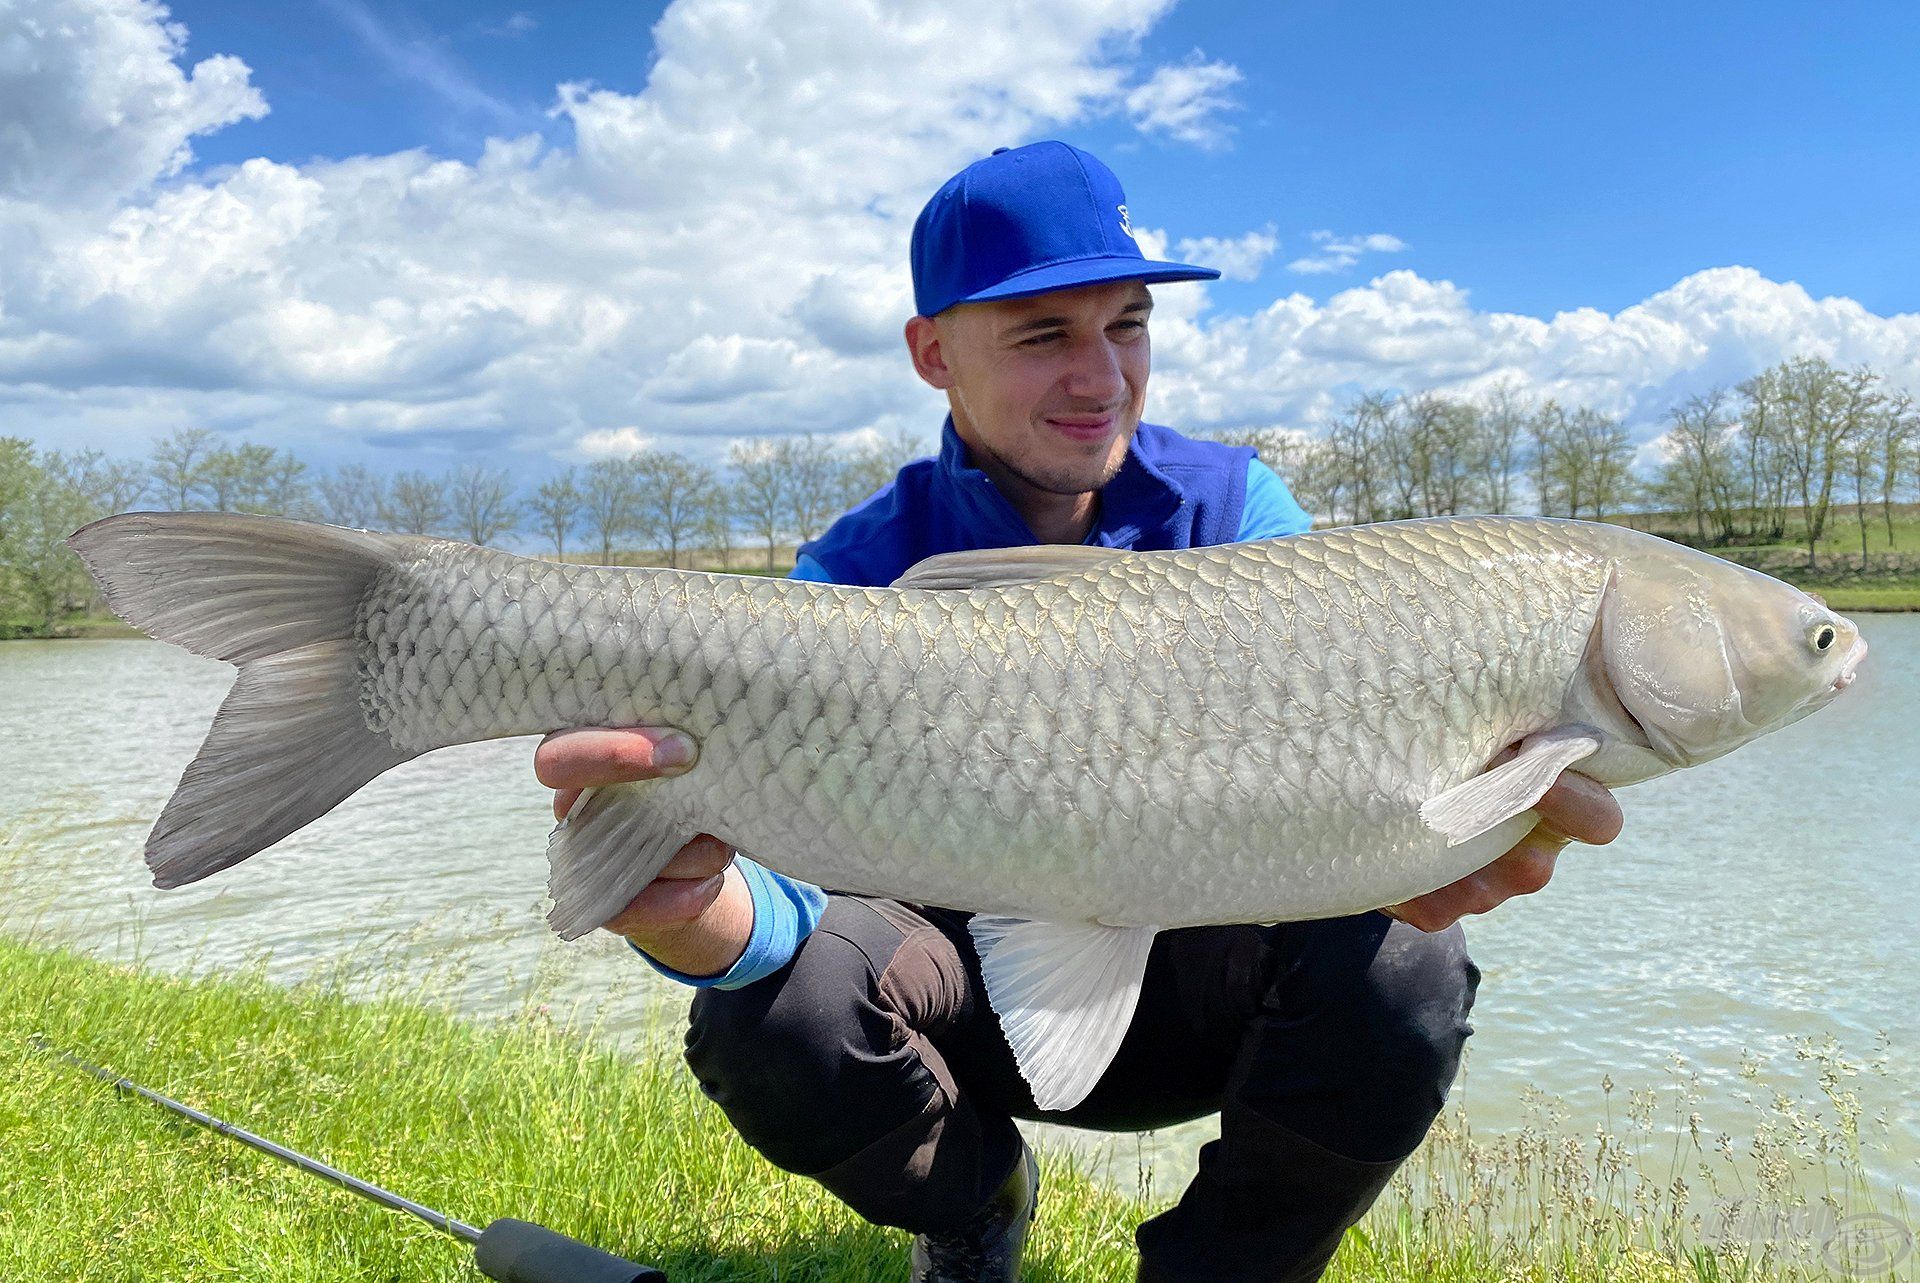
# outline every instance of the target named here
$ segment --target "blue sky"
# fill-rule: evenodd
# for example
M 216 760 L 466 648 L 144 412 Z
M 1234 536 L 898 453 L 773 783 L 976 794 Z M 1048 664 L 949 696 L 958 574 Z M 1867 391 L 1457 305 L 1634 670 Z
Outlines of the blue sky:
M 1739 263 L 1821 294 L 1845 294 L 1882 314 L 1920 307 L 1920 4 L 1813 5 L 1775 1 L 1749 4 L 1181 4 L 1146 36 L 1145 60 L 1174 63 L 1195 50 L 1238 66 L 1225 145 L 1209 148 L 1142 138 L 1119 120 L 1057 131 L 1108 158 L 1148 217 L 1218 236 L 1272 222 L 1286 245 L 1317 228 L 1387 230 L 1411 246 L 1393 263 L 1470 286 L 1479 306 L 1541 315 L 1585 305 L 1616 311 L 1698 268 Z M 189 58 L 222 51 L 244 57 L 275 109 L 266 119 L 235 125 L 195 147 L 207 165 L 263 155 L 286 161 L 417 148 L 471 160 L 488 133 L 539 130 L 562 142 L 568 129 L 545 114 L 560 81 L 588 81 L 630 93 L 642 89 L 652 55 L 650 28 L 666 6 L 587 3 L 541 6 L 392 3 L 364 8 L 323 0 L 294 23 L 282 7 L 183 0 L 172 9 L 190 29 Z M 1259 283 L 1222 288 L 1221 303 L 1256 307 L 1273 288 Z M 1350 273 L 1290 284 L 1320 298 L 1354 282 Z
M 1146 251 L 1212 259 L 1228 279 L 1160 291 L 1149 414 L 1189 430 L 1274 424 L 1311 430 L 1364 388 L 1479 396 L 1498 382 L 1617 414 L 1648 442 L 1675 401 L 1801 351 L 1871 365 L 1920 388 L 1920 173 L 1920 5 L 1209 4 L 1199 0 L 972 0 L 964 7 L 881 0 L 675 0 L 670 4 L 469 5 L 325 0 L 299 8 L 208 0 L 16 0 L 18 73 L 0 77 L 0 433 L 133 455 L 183 425 L 294 449 L 315 462 L 438 468 L 479 457 L 533 475 L 648 445 L 717 458 L 742 435 L 931 433 L 942 406 L 909 374 L 897 334 L 908 308 L 904 250 L 912 215 L 945 175 L 995 146 L 1060 136 L 1102 154 L 1120 174 Z

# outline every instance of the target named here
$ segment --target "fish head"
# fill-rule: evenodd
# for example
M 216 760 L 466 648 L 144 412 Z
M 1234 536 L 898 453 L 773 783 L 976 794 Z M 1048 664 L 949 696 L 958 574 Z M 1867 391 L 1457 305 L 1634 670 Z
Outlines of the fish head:
M 1676 769 L 1709 760 L 1819 709 L 1850 684 L 1868 648 L 1856 625 L 1804 591 L 1760 572 L 1645 535 L 1618 561 L 1601 609 L 1601 656 L 1613 693 L 1654 754 Z

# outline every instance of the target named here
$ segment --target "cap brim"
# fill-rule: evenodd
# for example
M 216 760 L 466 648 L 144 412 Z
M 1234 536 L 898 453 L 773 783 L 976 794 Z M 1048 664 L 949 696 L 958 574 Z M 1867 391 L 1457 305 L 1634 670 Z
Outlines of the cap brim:
M 1115 255 L 1071 260 L 1041 266 L 1015 275 L 993 286 L 956 300 L 955 304 L 1025 297 L 1078 286 L 1131 279 L 1152 283 L 1217 279 L 1221 274 L 1218 270 L 1186 264 Z

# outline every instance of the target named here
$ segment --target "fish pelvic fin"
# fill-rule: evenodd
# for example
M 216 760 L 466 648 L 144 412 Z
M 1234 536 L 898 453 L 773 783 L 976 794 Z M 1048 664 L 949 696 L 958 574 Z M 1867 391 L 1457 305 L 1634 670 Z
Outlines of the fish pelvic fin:
M 361 710 L 355 627 L 360 601 L 384 567 L 415 552 L 419 539 L 243 514 L 219 513 L 129 513 L 92 523 L 68 537 L 117 615 L 156 638 L 239 665 L 239 676 L 149 837 L 145 857 L 157 887 L 176 888 L 238 863 L 316 819 L 380 773 L 413 756 L 368 727 Z
M 1039 1110 L 1067 1110 L 1084 1101 L 1111 1063 L 1130 1024 L 1141 989 L 1155 926 L 1110 926 L 1095 922 L 1053 923 L 977 914 L 968 923 L 980 958 L 987 996 Z
M 585 789 L 548 838 L 550 926 L 561 938 L 571 941 L 594 930 L 622 911 L 696 833 L 692 825 L 672 817 L 659 803 L 670 780 L 647 780 Z

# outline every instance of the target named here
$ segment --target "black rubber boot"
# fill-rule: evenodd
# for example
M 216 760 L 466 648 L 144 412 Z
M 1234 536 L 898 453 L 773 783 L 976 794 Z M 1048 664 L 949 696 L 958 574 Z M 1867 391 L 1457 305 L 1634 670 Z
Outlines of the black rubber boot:
M 911 1278 L 914 1283 L 1019 1283 L 1021 1257 L 1028 1230 L 1037 1213 L 1038 1171 L 1034 1154 L 1023 1140 L 1020 1160 L 1007 1180 L 978 1213 L 954 1232 L 916 1235 L 911 1250 Z

